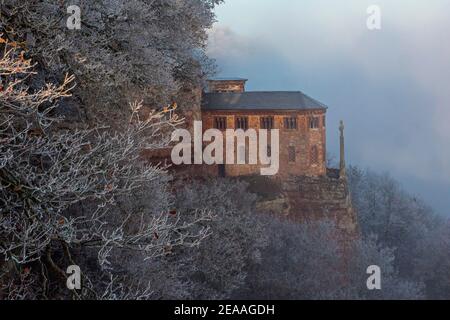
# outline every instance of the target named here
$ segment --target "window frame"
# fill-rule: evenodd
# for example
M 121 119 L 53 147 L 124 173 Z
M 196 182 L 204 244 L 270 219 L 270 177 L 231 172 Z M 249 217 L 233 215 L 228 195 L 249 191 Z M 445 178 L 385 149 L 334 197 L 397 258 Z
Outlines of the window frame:
M 310 149 L 310 165 L 313 166 L 319 166 L 320 162 L 319 155 L 319 149 L 317 145 L 312 145 Z
M 310 116 L 309 119 L 309 128 L 312 129 L 319 129 L 320 127 L 320 117 L 316 116 Z
M 296 155 L 296 150 L 295 146 L 291 146 L 293 145 L 289 146 L 288 147 L 288 162 L 291 163 L 296 163 L 297 158 Z
M 243 164 L 241 163 L 242 166 L 249 163 L 249 154 L 247 145 L 238 145 L 237 148 L 236 153 L 237 151 L 236 159 L 237 163 L 244 162 Z M 242 156 L 242 152 L 243 154 L 243 158 L 239 158 L 239 154 L 240 155 Z
M 260 117 L 260 128 L 262 129 L 271 130 L 275 128 L 274 117 L 275 116 L 262 116 L 264 117 Z
M 245 131 L 248 130 L 249 126 L 249 117 L 247 116 L 236 116 L 235 121 L 235 128 L 237 129 L 241 129 Z M 244 127 L 240 127 L 240 124 L 242 124 L 242 120 L 244 120 L 243 123 L 244 123 Z
M 283 121 L 284 125 L 284 129 L 289 130 L 298 130 L 298 120 L 296 116 L 287 116 L 289 117 L 284 117 Z
M 214 119 L 214 128 L 218 130 L 222 130 L 222 131 L 227 129 L 227 117 L 225 116 L 215 116 Z M 220 125 L 221 124 L 223 125 Z

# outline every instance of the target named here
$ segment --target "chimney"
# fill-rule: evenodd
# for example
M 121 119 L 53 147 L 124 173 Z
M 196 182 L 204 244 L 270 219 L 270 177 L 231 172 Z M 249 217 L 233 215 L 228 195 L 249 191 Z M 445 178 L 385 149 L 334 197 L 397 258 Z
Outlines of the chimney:
M 207 81 L 208 85 L 208 92 L 213 93 L 239 92 L 245 92 L 245 84 L 248 80 L 247 79 L 239 78 L 218 78 L 214 79 L 211 79 Z

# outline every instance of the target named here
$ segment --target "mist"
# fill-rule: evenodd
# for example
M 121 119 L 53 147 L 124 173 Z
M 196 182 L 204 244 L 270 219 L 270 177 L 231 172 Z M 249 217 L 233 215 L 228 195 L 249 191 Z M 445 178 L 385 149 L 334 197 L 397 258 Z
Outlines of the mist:
M 328 150 L 337 156 L 339 119 L 343 119 L 346 124 L 347 162 L 382 172 L 389 172 L 402 183 L 407 190 L 423 198 L 439 213 L 450 216 L 450 200 L 445 194 L 450 188 L 450 150 L 448 146 L 450 131 L 447 121 L 450 117 L 450 59 L 450 44 L 446 41 L 450 24 L 448 17 L 450 3 L 443 1 L 376 1 L 381 9 L 381 30 L 369 30 L 366 25 L 368 6 L 375 3 L 368 1 L 342 1 L 340 6 L 335 1 L 319 0 L 293 1 L 229 0 L 216 11 L 218 21 L 210 31 L 208 54 L 216 59 L 220 76 L 236 76 L 249 78 L 247 90 L 300 90 L 329 106 L 328 115 Z

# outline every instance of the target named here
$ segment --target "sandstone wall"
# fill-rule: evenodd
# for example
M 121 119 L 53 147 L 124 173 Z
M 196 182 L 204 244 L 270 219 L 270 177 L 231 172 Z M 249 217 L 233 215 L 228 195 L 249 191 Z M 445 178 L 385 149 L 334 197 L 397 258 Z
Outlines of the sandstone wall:
M 305 111 L 279 112 L 262 112 L 254 111 L 250 112 L 214 111 L 203 111 L 202 116 L 203 126 L 203 130 L 214 128 L 214 121 L 215 117 L 226 117 L 227 121 L 227 129 L 236 129 L 236 117 L 248 117 L 248 121 L 249 127 L 258 131 L 261 127 L 260 122 L 261 117 L 274 117 L 274 129 L 279 129 L 280 137 L 280 169 L 277 178 L 283 179 L 292 175 L 322 176 L 326 174 L 326 141 L 325 112 L 321 110 L 311 111 Z M 227 176 L 242 176 L 260 174 L 261 164 L 253 165 L 248 164 L 244 165 L 226 165 L 225 170 Z M 297 117 L 297 129 L 284 129 L 284 117 Z M 318 128 L 310 128 L 309 123 L 309 119 L 313 116 L 320 119 Z M 312 146 L 317 146 L 318 162 L 313 163 L 311 158 Z M 289 146 L 295 147 L 295 162 L 289 162 Z M 235 149 L 235 163 L 236 161 L 236 147 Z
M 313 177 L 303 176 L 294 176 L 288 179 L 281 181 L 273 182 L 269 179 L 265 181 L 264 192 L 257 192 L 261 195 L 257 206 L 259 210 L 268 212 L 288 219 L 300 223 L 310 221 L 316 221 L 325 219 L 335 221 L 338 227 L 350 235 L 357 235 L 358 229 L 356 213 L 352 206 L 347 179 L 339 177 L 337 170 L 329 170 L 326 176 Z M 277 190 L 277 197 L 268 197 L 264 195 L 269 193 L 271 188 Z M 250 190 L 260 190 L 261 185 L 251 185 Z M 248 180 L 251 184 L 257 181 Z
M 300 176 L 290 178 L 283 183 L 283 188 L 289 200 L 290 210 L 289 216 L 295 220 L 302 221 L 306 221 L 310 219 L 321 219 L 326 218 L 336 221 L 339 227 L 350 233 L 357 233 L 357 218 L 351 202 L 350 193 L 348 187 L 348 183 L 346 178 L 338 178 L 334 175 L 325 175 L 327 176 L 313 177 Z

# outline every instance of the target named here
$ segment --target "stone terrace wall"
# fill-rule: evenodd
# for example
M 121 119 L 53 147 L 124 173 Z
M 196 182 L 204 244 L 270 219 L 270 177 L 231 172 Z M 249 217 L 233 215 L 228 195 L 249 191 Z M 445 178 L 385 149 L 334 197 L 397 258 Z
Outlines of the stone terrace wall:
M 326 176 L 313 177 L 303 176 L 294 176 L 288 179 L 274 181 L 267 180 L 264 187 L 269 191 L 272 187 L 278 190 L 276 198 L 268 198 L 263 195 L 258 204 L 258 209 L 278 215 L 299 223 L 327 219 L 335 221 L 340 229 L 351 235 L 357 235 L 358 231 L 356 213 L 352 207 L 350 195 L 346 178 L 339 178 L 339 170 L 329 170 Z
M 357 232 L 357 220 L 355 212 L 352 206 L 347 179 L 345 178 L 337 178 L 329 174 L 329 175 L 317 177 L 309 177 L 303 176 L 293 177 L 287 180 L 283 184 L 283 189 L 289 200 L 290 211 L 289 215 L 292 219 L 300 221 L 307 221 L 311 219 L 320 219 L 327 218 L 336 221 L 339 227 L 352 234 Z

